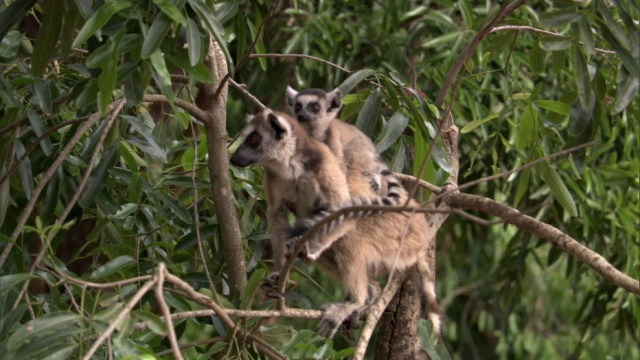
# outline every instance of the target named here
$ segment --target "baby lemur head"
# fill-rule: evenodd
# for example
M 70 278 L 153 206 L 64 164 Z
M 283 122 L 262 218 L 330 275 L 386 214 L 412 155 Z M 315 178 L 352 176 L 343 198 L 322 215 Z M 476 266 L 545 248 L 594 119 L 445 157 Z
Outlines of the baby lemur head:
M 297 136 L 294 132 L 294 125 L 295 121 L 289 116 L 283 113 L 275 112 L 269 109 L 264 109 L 254 115 L 247 118 L 247 122 L 241 133 L 244 140 L 233 155 L 230 160 L 233 165 L 240 167 L 244 167 L 255 164 L 269 165 L 271 163 L 280 163 L 285 162 L 295 154 L 296 150 L 296 142 Z
M 314 128 L 318 126 L 324 126 L 337 117 L 339 111 L 342 105 L 341 99 L 342 95 L 338 88 L 328 93 L 323 90 L 314 88 L 301 91 L 300 92 L 288 86 L 286 92 L 287 103 L 291 109 L 294 116 L 303 126 L 310 126 Z

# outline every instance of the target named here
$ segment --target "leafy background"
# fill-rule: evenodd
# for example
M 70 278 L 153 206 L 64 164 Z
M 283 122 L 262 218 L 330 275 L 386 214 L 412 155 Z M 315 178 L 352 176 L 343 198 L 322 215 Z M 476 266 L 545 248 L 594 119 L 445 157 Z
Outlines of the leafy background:
M 12 358 L 66 358 L 85 354 L 89 345 L 114 320 L 140 284 L 134 283 L 105 290 L 61 280 L 59 273 L 100 284 L 152 274 L 158 263 L 205 294 L 220 293 L 223 306 L 242 309 L 274 307 L 274 303 L 259 296 L 258 282 L 268 271 L 264 194 L 260 170 L 230 168 L 245 253 L 248 284 L 242 295 L 229 288 L 216 208 L 210 191 L 205 130 L 182 108 L 143 101 L 143 95 L 157 94 L 193 102 L 198 94 L 197 84 L 214 80 L 204 63 L 210 34 L 218 41 L 228 61 L 231 78 L 271 108 L 284 109 L 284 87 L 331 89 L 339 85 L 348 91 L 341 119 L 356 124 L 370 136 L 394 171 L 416 174 L 425 162 L 424 179 L 441 185 L 449 169 L 436 137 L 436 120 L 443 111 L 433 104 L 447 73 L 488 17 L 495 14 L 498 4 L 473 1 L 198 1 L 94 1 L 6 1 L 0 4 L 0 138 L 0 241 L 7 256 L 1 270 L 0 352 Z M 639 8 L 635 2 L 599 1 L 529 1 L 498 25 L 520 27 L 497 29 L 477 46 L 449 100 L 460 135 L 460 184 L 490 176 L 571 147 L 593 141 L 587 148 L 498 180 L 482 182 L 464 191 L 504 202 L 575 237 L 633 278 L 639 278 L 639 101 L 640 53 Z M 453 215 L 438 234 L 438 293 L 446 318 L 443 335 L 452 358 L 638 358 L 639 299 L 601 279 L 580 262 L 527 233 L 500 222 L 487 227 Z M 313 333 L 314 320 L 284 320 L 264 322 L 249 318 L 243 325 L 292 358 L 341 358 L 351 354 L 349 339 L 326 340 Z M 141 299 L 107 346 L 101 347 L 96 356 L 163 356 L 170 347 L 156 300 L 149 294 Z M 174 322 L 186 358 L 208 358 L 212 356 L 265 357 L 251 344 L 244 346 L 217 317 L 192 317 Z M 309 309 L 343 297 L 342 291 L 312 266 L 299 265 L 293 277 L 301 285 L 287 296 L 291 305 Z M 229 92 L 227 130 L 232 139 L 256 106 L 233 87 Z M 174 312 L 202 309 L 178 290 L 165 289 L 165 298 Z M 104 113 L 117 98 L 128 100 L 115 119 L 90 115 Z M 73 146 L 58 169 L 47 175 L 53 162 L 67 144 Z M 312 59 L 286 55 L 303 54 L 326 60 L 355 74 Z M 204 242 L 205 262 L 199 254 L 197 227 Z M 71 138 L 94 119 L 79 143 Z M 78 194 L 82 176 L 92 168 L 86 187 Z M 30 267 L 39 251 L 44 265 Z M 214 291 L 205 276 L 204 265 L 210 270 Z M 27 226 L 14 234 L 23 215 Z M 196 345 L 197 341 L 214 338 L 214 342 Z M 31 200 L 36 207 L 24 214 Z

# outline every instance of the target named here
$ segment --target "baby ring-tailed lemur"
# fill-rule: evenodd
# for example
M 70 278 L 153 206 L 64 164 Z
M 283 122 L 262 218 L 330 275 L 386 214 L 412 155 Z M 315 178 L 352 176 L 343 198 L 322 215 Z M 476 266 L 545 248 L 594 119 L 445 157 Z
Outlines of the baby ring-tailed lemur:
M 342 105 L 340 89 L 336 89 L 328 93 L 320 89 L 308 89 L 299 92 L 288 86 L 286 92 L 287 102 L 294 116 L 313 138 L 327 144 L 333 153 L 342 163 L 342 168 L 347 177 L 351 199 L 341 207 L 365 205 L 398 205 L 406 200 L 408 194 L 387 166 L 379 157 L 371 140 L 361 131 L 356 127 L 339 120 L 337 116 Z M 344 220 L 351 218 L 358 218 L 371 215 L 376 212 L 362 211 L 348 213 L 324 225 L 318 232 L 316 237 L 323 237 L 337 229 Z M 290 236 L 297 237 L 331 213 L 327 211 L 323 211 L 311 218 L 302 219 L 290 231 Z M 353 176 L 360 172 L 363 176 Z
M 292 212 L 299 217 L 308 217 L 320 209 L 333 209 L 345 203 L 349 196 L 346 177 L 350 176 L 354 182 L 368 182 L 361 171 L 349 171 L 347 176 L 341 171 L 339 161 L 326 145 L 312 138 L 288 115 L 265 109 L 249 119 L 242 132 L 243 142 L 231 158 L 232 165 L 243 167 L 261 163 L 265 168 L 265 188 L 268 205 L 268 224 L 274 248 L 283 254 L 285 245 L 283 230 L 288 226 L 288 211 Z M 430 271 L 428 259 L 434 259 L 426 235 L 428 225 L 423 215 L 408 216 L 399 213 L 385 212 L 377 216 L 347 221 L 333 235 L 341 241 L 332 241 L 329 246 L 319 246 L 324 250 L 314 254 L 320 266 L 344 286 L 348 301 L 327 306 L 318 328 L 322 334 L 331 337 L 347 318 L 360 318 L 356 316 L 376 299 L 379 290 L 370 277 L 387 274 L 393 269 L 402 271 L 415 266 L 420 274 L 424 313 L 433 323 L 435 332 L 439 335 L 440 317 L 434 289 L 435 275 Z M 316 248 L 315 242 L 324 240 L 314 239 L 307 243 L 307 252 L 313 254 Z M 415 200 L 410 200 L 409 206 L 417 206 Z

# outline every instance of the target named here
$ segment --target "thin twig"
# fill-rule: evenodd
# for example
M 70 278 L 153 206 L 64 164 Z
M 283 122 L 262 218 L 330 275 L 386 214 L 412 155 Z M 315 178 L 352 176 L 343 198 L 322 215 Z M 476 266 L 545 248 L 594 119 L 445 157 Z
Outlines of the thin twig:
M 329 61 L 314 56 L 303 54 L 287 54 L 269 53 L 264 54 L 252 54 L 248 57 L 253 58 L 302 58 L 311 60 L 331 66 L 342 71 L 350 74 L 354 72 L 354 71 L 349 70 Z
M 159 263 L 156 273 L 157 279 L 156 277 L 157 284 L 155 290 L 155 296 L 157 301 L 166 323 L 169 338 L 173 353 L 175 359 L 179 360 L 183 359 L 175 332 L 169 307 L 168 306 L 164 298 L 163 291 L 164 276 L 166 271 L 166 267 L 164 263 Z
M 91 127 L 97 123 L 102 116 L 101 113 L 98 112 L 91 115 L 87 121 L 83 123 L 70 140 L 60 152 L 58 156 L 50 167 L 43 175 L 37 186 L 33 191 L 31 197 L 18 218 L 16 225 L 10 239 L 12 240 L 7 243 L 0 257 L 0 268 L 3 267 L 15 242 L 22 232 L 27 221 L 32 213 L 39 196 L 58 169 L 67 158 L 73 149 L 84 135 L 88 132 Z M 112 111 L 115 103 L 108 105 L 107 111 Z
M 231 86 L 256 104 L 261 110 L 266 108 L 267 107 L 263 104 L 254 96 L 245 89 L 245 87 L 239 84 L 231 78 L 228 79 L 228 80 Z
M 75 206 L 77 201 L 82 193 L 92 172 L 94 165 L 97 161 L 98 154 L 101 149 L 105 139 L 118 114 L 126 102 L 126 99 L 123 98 L 112 103 L 114 109 L 110 109 L 111 115 L 97 141 L 89 162 L 81 180 L 77 187 L 75 192 L 65 207 L 62 213 L 56 221 L 58 226 L 53 228 L 47 235 L 47 238 L 42 240 L 42 246 L 39 252 L 31 266 L 29 274 L 33 274 L 37 266 L 42 260 L 50 243 L 61 229 L 64 222 L 71 211 Z M 14 308 L 18 306 L 21 296 L 25 295 L 31 280 L 27 279 L 23 286 L 20 294 L 14 304 Z
M 207 121 L 207 117 L 206 113 L 193 104 L 190 103 L 182 99 L 177 98 L 174 100 L 174 104 L 188 112 L 191 116 L 204 123 Z M 156 102 L 169 103 L 169 100 L 163 95 L 152 94 L 148 95 L 144 95 L 142 99 L 143 102 Z
M 94 354 L 102 343 L 106 340 L 125 319 L 136 305 L 149 290 L 156 284 L 158 280 L 157 278 L 153 278 L 144 284 L 124 307 L 117 317 L 107 328 L 93 344 L 82 360 L 90 360 Z
M 12 162 L 9 164 L 11 169 L 7 170 L 0 181 L 0 190 L 5 185 L 11 175 L 18 169 L 20 164 L 38 147 L 40 142 L 47 137 L 61 128 L 66 126 L 73 125 L 86 121 L 88 117 L 83 117 L 85 118 L 81 118 L 68 121 L 56 125 L 51 128 L 32 142 L 32 144 L 28 147 L 23 155 L 19 158 L 15 164 Z
M 505 25 L 493 28 L 490 33 L 509 30 L 522 31 L 530 31 L 547 35 L 569 39 L 576 42 L 581 45 L 584 45 L 584 42 L 578 41 L 573 37 L 555 32 L 544 30 L 530 26 Z M 617 55 L 616 51 L 607 50 L 599 48 L 594 48 L 595 51 L 599 53 L 613 55 Z

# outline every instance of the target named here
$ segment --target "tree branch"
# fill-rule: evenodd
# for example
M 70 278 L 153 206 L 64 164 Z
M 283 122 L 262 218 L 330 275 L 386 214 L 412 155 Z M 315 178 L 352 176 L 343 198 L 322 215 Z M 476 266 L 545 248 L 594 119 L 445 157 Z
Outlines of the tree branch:
M 446 195 L 444 200 L 452 206 L 480 211 L 492 215 L 497 216 L 525 231 L 529 232 L 545 240 L 554 244 L 567 253 L 583 262 L 598 273 L 606 280 L 635 294 L 640 296 L 640 286 L 639 281 L 618 270 L 603 257 L 555 227 L 540 221 L 506 205 L 492 199 L 458 192 L 454 192 Z
M 201 85 L 201 92 L 198 96 L 197 105 L 205 111 L 206 115 L 204 123 L 207 137 L 208 165 L 211 184 L 221 235 L 221 244 L 224 255 L 229 284 L 233 294 L 242 294 L 247 283 L 245 257 L 235 201 L 231 186 L 227 148 L 226 118 L 227 92 L 228 86 L 223 83 L 227 69 L 225 57 L 215 40 L 211 38 L 205 64 L 213 74 L 214 80 L 212 84 Z
M 176 98 L 174 101 L 174 104 L 188 112 L 189 114 L 204 124 L 207 120 L 208 116 L 205 111 L 202 110 L 196 106 L 180 98 Z M 151 94 L 149 95 L 144 95 L 142 99 L 143 102 L 156 102 L 169 103 L 169 100 L 163 95 L 157 95 Z

